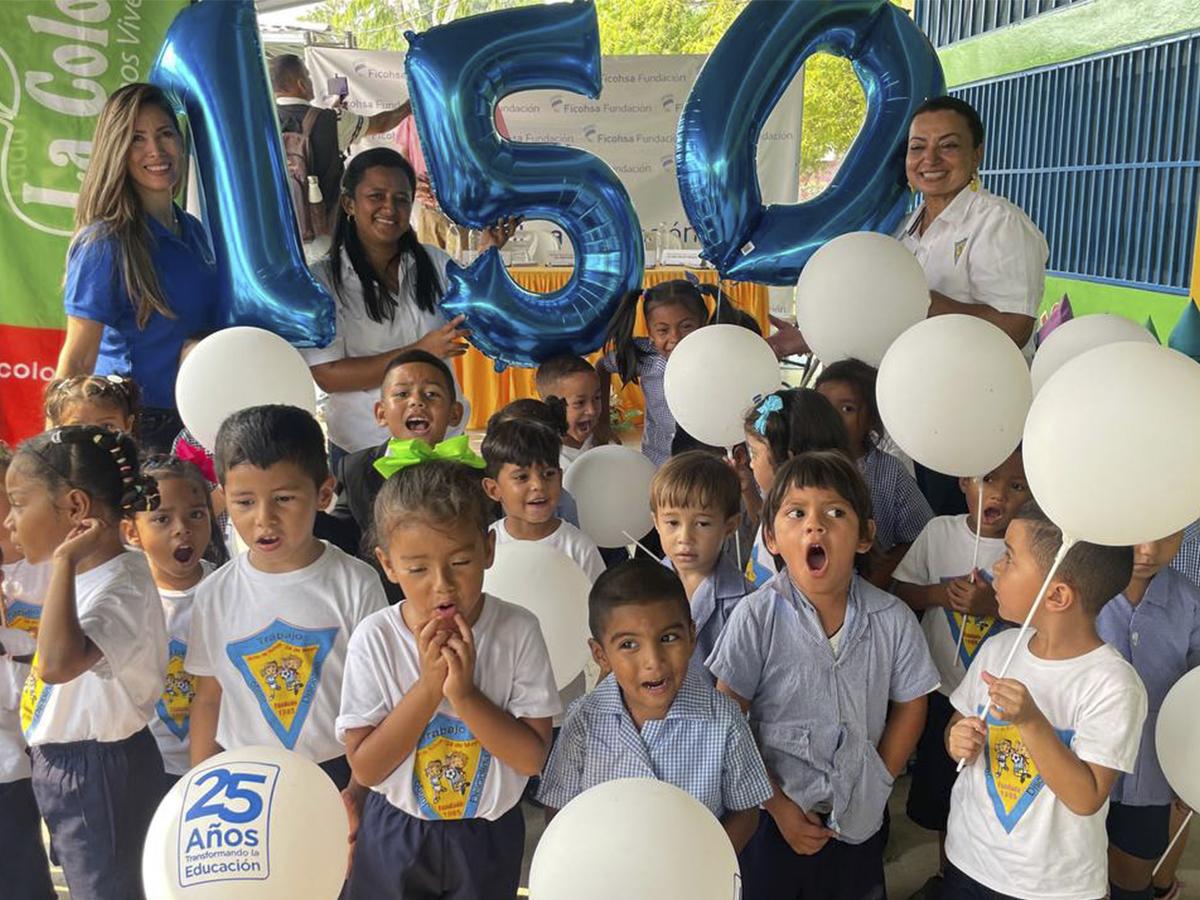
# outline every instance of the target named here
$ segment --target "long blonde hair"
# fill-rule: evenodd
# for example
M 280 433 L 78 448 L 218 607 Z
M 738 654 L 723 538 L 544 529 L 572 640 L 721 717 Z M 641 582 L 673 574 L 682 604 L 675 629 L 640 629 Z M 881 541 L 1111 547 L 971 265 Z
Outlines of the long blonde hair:
M 145 83 L 131 83 L 120 88 L 110 96 L 100 114 L 94 136 L 91 158 L 82 182 L 75 218 L 76 232 L 71 245 L 106 237 L 116 238 L 124 286 L 134 308 L 138 328 L 144 328 L 155 311 L 168 318 L 176 317 L 161 290 L 151 257 L 151 238 L 140 199 L 128 174 L 128 154 L 133 138 L 136 118 L 145 105 L 159 106 L 180 131 L 178 120 L 168 99 L 159 87 Z

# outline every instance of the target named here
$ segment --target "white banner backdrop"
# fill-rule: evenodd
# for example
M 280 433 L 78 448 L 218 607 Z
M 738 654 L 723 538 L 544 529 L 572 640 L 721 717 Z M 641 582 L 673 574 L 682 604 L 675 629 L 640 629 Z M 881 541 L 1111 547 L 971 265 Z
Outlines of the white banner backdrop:
M 662 56 L 605 56 L 602 61 L 603 91 L 598 101 L 564 91 L 531 91 L 510 95 L 499 105 L 511 139 L 528 142 L 551 142 L 580 147 L 608 162 L 628 189 L 644 231 L 660 226 L 675 232 L 686 247 L 698 246 L 679 199 L 674 157 L 676 126 L 685 100 L 706 57 L 702 55 Z M 345 76 L 349 86 L 348 108 L 365 116 L 397 105 L 407 98 L 403 52 L 309 47 L 305 49 L 306 61 L 319 96 L 332 76 Z M 758 175 L 765 203 L 785 203 L 797 200 L 802 100 L 802 77 L 797 77 L 782 97 L 763 130 L 758 149 Z M 394 145 L 394 133 L 361 140 L 355 149 L 373 145 Z

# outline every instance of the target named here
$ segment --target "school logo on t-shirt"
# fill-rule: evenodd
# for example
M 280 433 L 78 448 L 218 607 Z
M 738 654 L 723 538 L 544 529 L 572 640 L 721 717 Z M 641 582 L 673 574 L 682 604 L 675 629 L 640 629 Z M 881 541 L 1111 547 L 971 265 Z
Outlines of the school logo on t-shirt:
M 37 637 L 42 609 L 41 605 L 28 603 L 17 600 L 9 603 L 7 607 L 8 627 L 26 632 L 34 638 Z
M 954 262 L 956 265 L 968 241 L 967 237 L 954 242 Z
M 182 741 L 188 737 L 190 707 L 195 695 L 195 678 L 184 670 L 184 660 L 186 656 L 187 646 L 182 640 L 170 639 L 168 646 L 169 659 L 163 694 L 156 705 L 156 713 L 169 731 Z
M 257 700 L 265 719 L 283 745 L 290 750 L 294 749 L 319 687 L 323 664 L 338 634 L 338 628 L 306 629 L 278 619 L 255 635 L 227 645 L 227 655 L 242 675 L 248 687 Z
M 988 732 L 985 747 L 985 780 L 997 817 L 1007 833 L 1011 833 L 1044 786 L 1044 782 L 1015 725 L 998 719 L 989 713 L 985 717 Z M 1068 747 L 1074 735 L 1074 731 L 1055 729 L 1056 734 Z
M 27 736 L 40 719 L 53 693 L 53 686 L 43 682 L 37 674 L 38 670 L 38 661 L 35 653 L 31 666 L 23 687 L 20 706 L 20 715 L 22 732 Z
M 462 721 L 439 712 L 429 723 L 418 742 L 413 767 L 413 790 L 423 813 L 434 819 L 460 819 L 474 817 L 492 758 Z
M 956 644 L 959 659 L 965 669 L 969 668 L 983 642 L 1006 627 L 1002 621 L 994 617 L 965 615 L 949 609 L 943 609 L 952 639 Z M 990 573 L 981 570 L 980 575 L 990 585 L 992 580 Z M 948 577 L 940 580 L 944 584 L 956 579 Z
M 756 539 L 744 570 L 744 577 L 749 582 L 760 587 L 773 577 L 777 573 L 764 563 L 769 560 L 773 565 L 774 561 L 764 545 Z

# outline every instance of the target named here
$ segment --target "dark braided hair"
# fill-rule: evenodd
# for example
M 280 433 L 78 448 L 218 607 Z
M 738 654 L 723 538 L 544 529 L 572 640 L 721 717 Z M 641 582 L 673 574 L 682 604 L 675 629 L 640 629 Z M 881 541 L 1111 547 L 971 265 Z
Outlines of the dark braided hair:
M 20 444 L 13 462 L 54 491 L 74 489 L 85 492 L 99 508 L 115 520 L 155 508 L 159 502 L 155 480 L 142 474 L 138 466 L 138 449 L 129 434 L 98 426 L 62 426 L 33 437 Z
M 83 401 L 98 401 L 119 408 L 126 417 L 134 417 L 139 412 L 141 404 L 141 392 L 135 381 L 118 375 L 88 375 L 70 376 L 53 380 L 46 386 L 44 411 L 48 420 L 56 425 L 60 423 L 71 405 Z
M 375 322 L 393 321 L 398 303 L 388 291 L 371 264 L 353 221 L 339 202 L 331 240 L 329 255 L 330 272 L 335 293 L 341 297 L 343 281 L 341 251 L 343 246 L 361 285 L 367 315 Z M 434 263 L 410 227 L 399 238 L 393 260 L 411 255 L 415 269 L 414 302 L 422 312 L 433 312 L 443 292 Z M 417 180 L 414 169 L 398 152 L 386 147 L 377 147 L 356 154 L 346 168 L 342 178 L 341 189 L 342 197 L 352 197 L 368 168 L 379 167 L 400 170 L 415 193 Z
M 157 483 L 174 477 L 189 482 L 200 490 L 205 499 L 210 519 L 210 540 L 202 558 L 218 567 L 224 564 L 230 558 L 218 520 L 212 505 L 209 482 L 199 468 L 193 463 L 173 455 L 159 454 L 148 457 L 140 468 L 143 476 Z

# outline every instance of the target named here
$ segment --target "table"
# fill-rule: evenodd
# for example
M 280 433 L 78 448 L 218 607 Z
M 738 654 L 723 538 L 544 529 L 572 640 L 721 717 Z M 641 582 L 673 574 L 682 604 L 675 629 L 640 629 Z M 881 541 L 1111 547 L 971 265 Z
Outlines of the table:
M 535 369 L 511 367 L 500 373 L 495 372 L 493 362 L 472 346 L 465 354 L 454 361 L 457 377 L 472 406 L 468 429 L 480 430 L 486 427 L 488 418 L 506 404 L 518 399 L 537 396 L 534 380 Z M 764 335 L 769 333 L 769 295 L 766 287 L 755 283 L 720 281 L 716 271 L 711 269 L 653 268 L 644 272 L 643 287 L 649 287 L 665 281 L 686 278 L 689 273 L 702 283 L 717 283 L 737 307 L 751 314 L 758 323 Z M 571 267 L 512 267 L 509 271 L 514 280 L 527 290 L 545 293 L 559 289 L 567 283 L 573 271 Z M 640 389 L 635 385 L 629 385 L 619 391 L 618 406 L 626 415 L 642 413 L 644 405 Z M 640 312 L 634 333 L 641 335 L 647 334 Z M 594 362 L 599 353 L 587 357 Z

